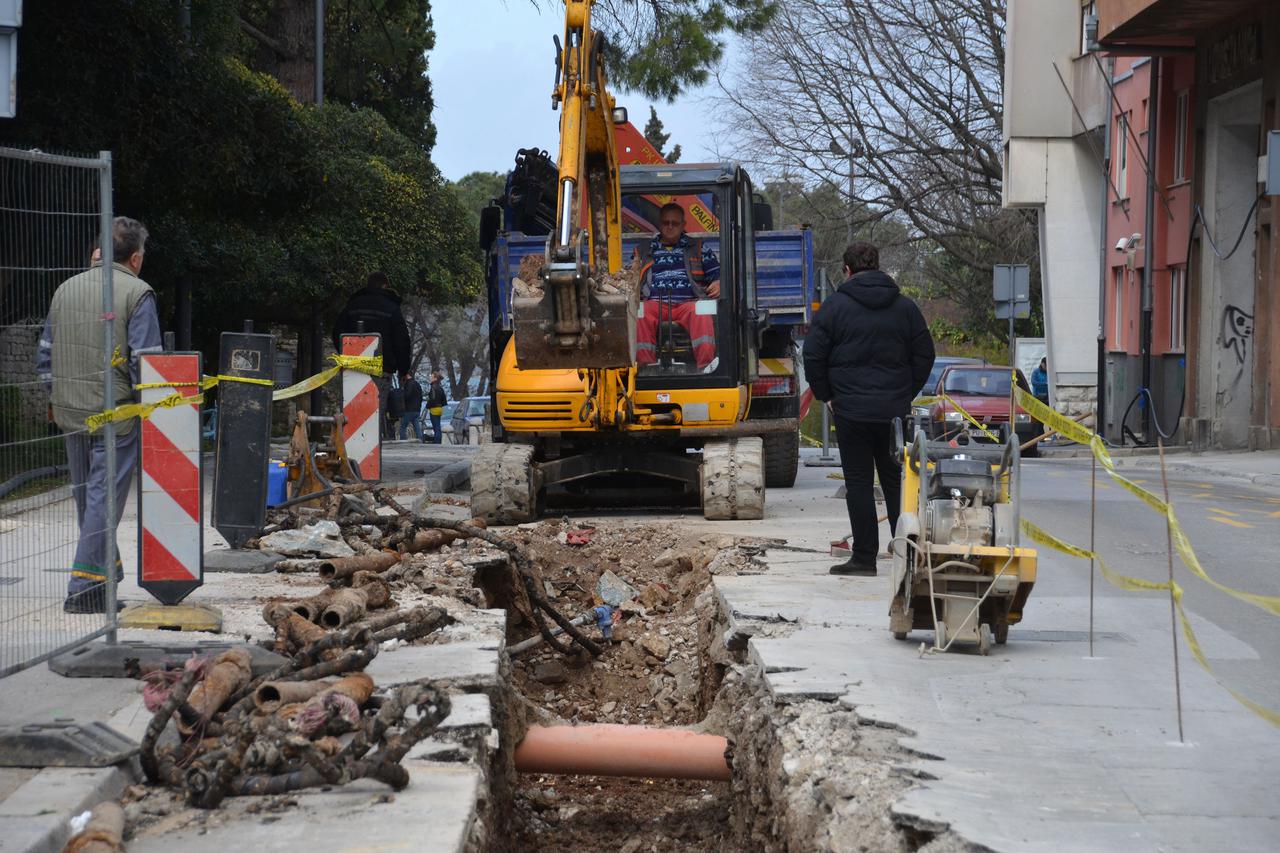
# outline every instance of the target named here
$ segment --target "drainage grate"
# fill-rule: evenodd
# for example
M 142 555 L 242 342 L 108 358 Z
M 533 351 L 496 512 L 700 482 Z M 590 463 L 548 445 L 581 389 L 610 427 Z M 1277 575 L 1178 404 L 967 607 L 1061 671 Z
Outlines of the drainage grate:
M 15 585 L 23 580 L 23 578 L 19 576 L 0 576 L 0 586 Z

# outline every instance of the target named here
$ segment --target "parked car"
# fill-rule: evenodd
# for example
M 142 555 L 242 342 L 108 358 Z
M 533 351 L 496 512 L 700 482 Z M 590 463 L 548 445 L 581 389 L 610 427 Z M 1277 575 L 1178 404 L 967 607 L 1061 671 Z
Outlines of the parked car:
M 487 432 L 489 421 L 489 397 L 467 397 L 457 403 L 451 417 L 452 434 L 451 439 L 454 444 L 479 443 L 483 434 Z
M 989 365 L 952 365 L 943 370 L 935 391 L 945 395 L 1003 441 L 1009 427 L 1011 376 L 1016 373 L 1018 387 L 1030 392 L 1024 373 L 1007 366 Z M 972 439 L 987 440 L 948 400 L 939 399 L 928 407 L 930 436 L 935 439 L 943 439 L 968 429 Z M 1016 407 L 1014 429 L 1020 443 L 1024 443 L 1040 435 L 1040 427 L 1024 409 Z M 1034 445 L 1023 452 L 1026 457 L 1038 456 L 1038 447 Z
M 948 367 L 956 365 L 986 365 L 985 359 L 978 358 L 951 356 L 938 356 L 924 385 L 920 390 L 917 397 L 928 397 L 933 395 L 943 371 Z M 910 422 L 905 425 L 905 440 L 910 442 L 917 428 L 923 428 L 928 438 L 931 434 L 929 430 L 930 411 L 928 406 L 918 402 L 913 404 Z

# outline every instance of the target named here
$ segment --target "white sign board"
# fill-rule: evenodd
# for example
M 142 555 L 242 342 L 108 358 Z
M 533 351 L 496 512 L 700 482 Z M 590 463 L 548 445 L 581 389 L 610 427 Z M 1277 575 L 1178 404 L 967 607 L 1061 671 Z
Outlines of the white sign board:
M 1044 338 L 1026 338 L 1016 338 L 1015 351 L 1015 366 L 1021 370 L 1030 384 L 1031 374 L 1038 366 L 1041 359 L 1046 357 L 1047 353 L 1046 342 Z

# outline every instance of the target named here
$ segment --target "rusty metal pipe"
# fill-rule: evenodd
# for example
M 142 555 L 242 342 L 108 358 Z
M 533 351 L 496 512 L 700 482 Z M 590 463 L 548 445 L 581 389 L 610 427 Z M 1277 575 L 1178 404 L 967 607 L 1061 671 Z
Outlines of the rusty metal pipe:
M 281 705 L 305 701 L 320 693 L 333 687 L 336 682 L 322 681 L 292 682 L 273 682 L 262 683 L 253 694 L 255 706 L 261 713 L 274 713 Z
M 684 730 L 608 724 L 577 726 L 530 726 L 514 753 L 515 769 L 520 772 L 654 778 L 676 778 L 726 781 L 731 779 L 727 740 L 723 737 Z
M 332 559 L 320 563 L 318 570 L 319 577 L 323 580 L 345 580 L 352 577 L 358 572 L 383 572 L 399 563 L 401 555 L 397 553 L 387 552 Z
M 182 734 L 189 735 L 203 724 L 207 724 L 228 699 L 247 685 L 252 678 L 251 657 L 247 648 L 239 646 L 227 650 L 217 657 L 203 679 L 192 691 L 187 703 L 194 714 L 194 719 L 181 719 L 178 728 Z
M 347 588 L 338 591 L 332 598 L 321 616 L 321 623 L 325 628 L 335 629 L 344 627 L 363 618 L 367 609 L 368 595 L 364 588 L 358 589 Z
M 352 586 L 365 592 L 367 598 L 366 609 L 377 609 L 385 607 L 391 602 L 391 588 L 388 582 L 375 573 L 363 571 L 355 574 L 352 578 Z

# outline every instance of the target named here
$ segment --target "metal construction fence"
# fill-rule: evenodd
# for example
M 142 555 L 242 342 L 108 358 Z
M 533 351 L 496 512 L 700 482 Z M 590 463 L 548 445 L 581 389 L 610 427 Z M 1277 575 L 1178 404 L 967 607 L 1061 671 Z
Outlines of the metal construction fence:
M 36 369 L 46 320 L 55 291 L 62 282 L 88 269 L 95 246 L 110 244 L 112 216 L 110 155 L 66 156 L 0 147 L 0 678 L 31 666 L 99 636 L 115 637 L 115 571 L 95 593 L 104 599 L 93 613 L 64 612 L 87 495 L 86 489 L 72 490 L 69 463 L 82 473 L 88 451 L 68 457 L 69 446 L 87 447 L 88 431 L 82 426 L 64 433 L 53 423 L 49 381 Z M 60 324 L 55 335 L 82 342 L 103 338 L 100 354 L 75 378 L 101 384 L 104 399 L 111 399 L 113 380 L 112 278 L 109 264 L 102 270 L 102 312 L 90 322 Z M 107 425 L 94 462 L 109 483 L 115 483 L 115 425 Z M 103 566 L 115 566 L 118 549 L 113 537 L 108 536 Z M 104 518 L 115 518 L 114 491 L 106 488 Z

